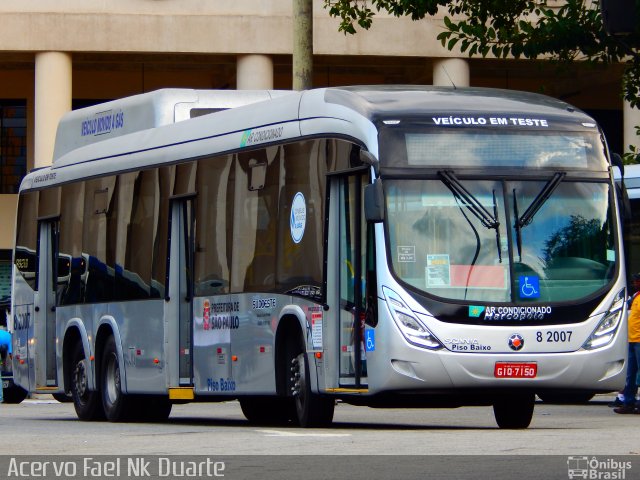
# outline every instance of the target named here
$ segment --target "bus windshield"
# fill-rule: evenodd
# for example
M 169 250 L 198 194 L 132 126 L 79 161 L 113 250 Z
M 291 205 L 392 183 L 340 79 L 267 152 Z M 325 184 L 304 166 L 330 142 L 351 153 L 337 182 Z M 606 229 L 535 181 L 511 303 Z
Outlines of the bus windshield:
M 610 190 L 608 182 L 568 180 L 561 174 L 550 172 L 547 180 L 511 179 L 465 179 L 452 173 L 439 171 L 437 178 L 427 179 L 388 178 L 384 180 L 391 263 L 397 277 L 412 287 L 436 296 L 452 300 L 494 302 L 566 302 L 588 297 L 608 284 L 614 276 L 616 253 Z

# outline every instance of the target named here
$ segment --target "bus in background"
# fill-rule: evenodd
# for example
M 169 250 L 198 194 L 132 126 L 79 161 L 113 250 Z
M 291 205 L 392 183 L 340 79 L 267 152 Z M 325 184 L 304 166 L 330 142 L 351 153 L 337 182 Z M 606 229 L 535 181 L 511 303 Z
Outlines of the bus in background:
M 618 206 L 621 218 L 623 246 L 625 254 L 625 269 L 627 273 L 627 280 L 628 296 L 633 295 L 631 273 L 640 272 L 640 165 L 625 165 L 621 168 L 621 158 L 618 164 L 614 166 L 613 170 L 617 193 L 620 199 Z M 565 404 L 580 404 L 589 402 L 595 396 L 595 392 L 587 390 L 583 391 L 554 389 L 538 392 L 539 398 L 546 403 Z
M 8 346 L 3 343 L 0 346 L 0 387 L 3 391 L 2 399 L 3 403 L 19 403 L 27 397 L 27 392 L 20 387 L 14 384 L 12 370 L 12 355 L 9 350 Z M 6 330 L 8 322 L 7 320 L 10 311 L 11 291 L 12 251 L 5 249 L 0 249 L 0 330 Z
M 626 353 L 626 287 L 620 225 L 611 164 L 601 130 L 591 118 L 563 102 L 535 94 L 500 90 L 389 86 L 329 88 L 298 92 L 265 92 L 162 90 L 71 112 L 59 124 L 52 166 L 29 173 L 20 187 L 11 307 L 16 382 L 33 393 L 71 393 L 78 417 L 84 420 L 166 419 L 174 402 L 237 400 L 250 422 L 294 422 L 305 427 L 331 423 L 336 400 L 373 407 L 449 407 L 491 405 L 500 428 L 526 428 L 531 423 L 537 391 L 609 392 L 624 385 Z
M 626 266 L 629 274 L 640 272 L 640 164 L 633 165 L 624 165 L 624 184 L 628 197 L 630 214 L 626 224 L 625 241 Z M 620 181 L 620 175 L 618 169 L 615 169 L 616 173 L 616 181 Z

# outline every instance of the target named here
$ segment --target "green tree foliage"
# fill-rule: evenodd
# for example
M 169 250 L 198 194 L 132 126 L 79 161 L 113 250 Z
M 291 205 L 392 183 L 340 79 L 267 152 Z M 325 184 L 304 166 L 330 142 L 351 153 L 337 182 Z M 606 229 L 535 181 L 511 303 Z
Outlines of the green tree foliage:
M 603 25 L 599 3 L 595 1 L 568 0 L 560 5 L 548 5 L 546 0 L 329 0 L 323 1 L 331 16 L 340 18 L 339 30 L 351 34 L 356 33 L 356 27 L 370 29 L 376 12 L 385 11 L 397 17 L 410 16 L 414 21 L 438 14 L 444 14 L 444 29 L 436 38 L 449 50 L 456 48 L 470 56 L 485 56 L 535 59 L 544 58 L 565 62 L 578 60 L 606 64 L 623 61 L 626 65 L 622 87 L 623 98 L 635 108 L 640 107 L 640 58 L 633 47 L 640 45 L 638 32 L 621 39 L 607 34 Z

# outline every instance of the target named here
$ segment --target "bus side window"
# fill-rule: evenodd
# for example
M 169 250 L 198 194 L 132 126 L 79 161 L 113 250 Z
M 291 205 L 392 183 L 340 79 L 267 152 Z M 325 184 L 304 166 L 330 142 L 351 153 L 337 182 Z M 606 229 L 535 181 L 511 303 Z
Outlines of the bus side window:
M 322 207 L 326 188 L 326 146 L 324 141 L 314 140 L 292 143 L 284 146 L 283 160 L 284 170 L 284 185 L 280 186 L 279 203 L 277 278 L 278 289 L 282 291 L 294 290 L 298 292 L 308 291 L 310 296 L 317 297 L 321 295 L 320 291 L 323 274 L 323 224 L 324 212 Z M 292 219 L 300 222 L 305 219 L 300 225 L 292 226 Z
M 247 226 L 247 231 L 256 232 L 241 240 L 241 249 L 234 252 L 234 256 L 239 255 L 248 259 L 245 267 L 234 257 L 234 264 L 240 269 L 244 268 L 244 272 L 237 271 L 235 276 L 239 283 L 243 277 L 244 291 L 260 291 L 267 292 L 274 291 L 276 283 L 275 273 L 276 267 L 277 201 L 279 190 L 280 155 L 278 146 L 244 153 L 238 155 L 238 167 L 236 171 L 236 200 L 241 203 L 236 204 L 237 211 L 233 222 L 238 221 Z
M 233 243 L 233 217 L 235 174 L 235 155 L 218 156 L 198 161 L 196 187 L 198 194 L 196 205 L 195 257 L 194 261 L 195 275 L 195 292 L 196 296 L 225 294 L 229 292 L 230 280 L 230 254 Z
M 131 215 L 127 235 L 127 250 L 125 258 L 125 279 L 128 286 L 128 293 L 131 299 L 159 298 L 159 292 L 152 288 L 152 277 L 154 244 L 157 233 L 159 209 L 158 200 L 158 169 L 142 171 L 136 180 L 135 187 L 134 200 L 131 209 Z
M 61 186 L 61 203 L 58 264 L 64 264 L 68 263 L 69 267 L 65 269 L 69 272 L 67 276 L 59 276 L 57 290 L 57 301 L 59 305 L 69 305 L 84 302 L 84 282 L 86 278 L 86 263 L 82 254 L 82 240 L 84 209 L 84 202 L 77 199 L 84 199 L 84 181 Z
M 85 302 L 103 302 L 112 301 L 114 297 L 114 265 L 109 262 L 107 252 L 109 244 L 108 232 L 109 220 L 109 214 L 113 204 L 111 200 L 113 196 L 116 178 L 114 176 L 87 181 L 85 188 L 85 206 L 83 226 L 83 242 L 82 249 L 84 253 L 85 265 L 87 273 L 86 278 Z
M 33 192 L 20 195 L 18 213 L 16 244 L 14 261 L 18 271 L 32 289 L 36 290 L 36 282 L 37 266 L 36 259 L 37 237 L 37 217 L 39 192 Z

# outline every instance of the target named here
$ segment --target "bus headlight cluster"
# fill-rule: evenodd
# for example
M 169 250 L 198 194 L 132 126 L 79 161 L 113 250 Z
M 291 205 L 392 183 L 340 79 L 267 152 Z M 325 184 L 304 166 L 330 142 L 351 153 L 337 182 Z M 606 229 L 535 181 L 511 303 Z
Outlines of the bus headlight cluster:
M 408 342 L 412 344 L 420 347 L 434 350 L 443 348 L 443 345 L 438 340 L 427 328 L 423 323 L 418 320 L 409 308 L 396 293 L 387 287 L 383 287 L 383 292 L 385 296 L 386 302 L 392 317 L 403 335 Z
M 621 290 L 613 301 L 607 312 L 587 341 L 584 343 L 583 348 L 587 350 L 591 350 L 603 347 L 609 344 L 614 338 L 622 319 L 623 308 L 625 300 L 625 289 Z

